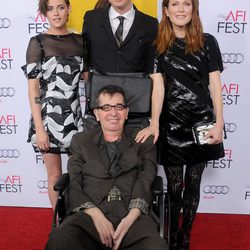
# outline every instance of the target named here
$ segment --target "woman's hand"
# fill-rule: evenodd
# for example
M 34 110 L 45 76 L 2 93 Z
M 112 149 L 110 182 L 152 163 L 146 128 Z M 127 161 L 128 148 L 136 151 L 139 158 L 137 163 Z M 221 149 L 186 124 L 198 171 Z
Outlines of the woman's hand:
M 136 136 L 135 140 L 138 144 L 139 142 L 143 143 L 147 140 L 149 136 L 153 135 L 154 137 L 154 141 L 152 142 L 156 143 L 157 140 L 159 135 L 159 124 L 156 122 L 151 122 L 150 126 L 147 127 L 138 132 L 138 134 Z
M 49 139 L 47 132 L 44 130 L 42 131 L 36 132 L 36 144 L 39 150 L 43 152 L 44 152 L 48 151 L 50 146 Z
M 223 132 L 224 134 L 223 129 L 224 125 L 219 125 L 215 124 L 215 125 L 204 137 L 204 139 L 209 139 L 209 140 L 207 144 L 218 144 L 222 142 L 223 140 Z
M 85 80 L 87 82 L 89 79 L 89 72 L 87 71 L 85 72 L 83 72 L 82 75 L 83 80 Z
M 217 144 L 221 142 L 222 142 L 223 138 L 224 118 L 223 120 L 223 108 L 222 89 L 222 85 L 220 77 L 220 71 L 209 72 L 209 86 L 210 92 L 213 102 L 214 109 L 216 118 L 216 124 L 212 130 L 207 134 L 205 138 L 210 138 L 208 144 Z

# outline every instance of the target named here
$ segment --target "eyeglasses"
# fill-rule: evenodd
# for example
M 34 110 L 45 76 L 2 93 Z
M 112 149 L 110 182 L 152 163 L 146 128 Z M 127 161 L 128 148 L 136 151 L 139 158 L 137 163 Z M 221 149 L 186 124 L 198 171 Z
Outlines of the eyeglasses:
M 119 103 L 114 105 L 106 104 L 105 104 L 99 107 L 97 107 L 97 109 L 101 109 L 103 111 L 108 112 L 106 111 L 111 111 L 113 107 L 116 111 L 121 111 L 125 109 L 126 108 L 128 107 L 124 104 Z

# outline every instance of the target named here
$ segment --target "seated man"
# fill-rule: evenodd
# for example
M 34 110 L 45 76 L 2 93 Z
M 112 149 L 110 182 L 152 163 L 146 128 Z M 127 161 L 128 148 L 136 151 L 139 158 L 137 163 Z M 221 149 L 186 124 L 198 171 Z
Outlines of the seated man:
M 156 150 L 151 137 L 144 143 L 136 143 L 134 139 L 137 133 L 134 129 L 128 128 L 123 130 L 125 121 L 128 115 L 128 109 L 126 105 L 124 91 L 119 87 L 112 85 L 108 85 L 99 90 L 97 101 L 97 106 L 94 110 L 95 117 L 100 123 L 101 127 L 79 133 L 73 136 L 71 147 L 72 155 L 68 162 L 68 170 L 70 177 L 70 182 L 66 192 L 66 197 L 67 216 L 62 223 L 51 233 L 45 249 L 62 250 L 81 250 L 107 249 L 148 250 L 166 250 L 167 246 L 164 240 L 160 238 L 156 224 L 150 215 L 149 205 L 151 201 L 151 185 L 156 175 L 157 168 L 156 159 Z

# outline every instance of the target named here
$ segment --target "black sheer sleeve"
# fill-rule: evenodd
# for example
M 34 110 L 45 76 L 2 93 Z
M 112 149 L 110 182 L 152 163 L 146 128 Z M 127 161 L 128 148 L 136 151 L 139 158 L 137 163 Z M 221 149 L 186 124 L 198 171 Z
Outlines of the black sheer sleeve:
M 37 63 L 41 61 L 42 57 L 42 51 L 39 43 L 36 37 L 32 37 L 30 40 L 26 53 L 26 63 L 28 64 L 36 62 Z
M 36 37 L 32 37 L 29 42 L 28 47 L 26 53 L 26 65 L 24 65 L 21 67 L 24 72 L 24 73 L 28 79 L 32 79 L 41 78 L 41 68 L 42 52 L 41 47 Z

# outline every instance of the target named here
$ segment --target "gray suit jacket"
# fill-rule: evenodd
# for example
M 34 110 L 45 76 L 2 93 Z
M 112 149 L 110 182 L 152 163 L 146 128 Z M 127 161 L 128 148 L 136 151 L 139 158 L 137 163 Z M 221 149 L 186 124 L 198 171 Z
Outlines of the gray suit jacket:
M 95 10 L 87 11 L 84 17 L 83 36 L 85 47 L 84 49 L 86 57 L 85 59 L 86 65 L 91 67 L 101 72 L 118 72 L 123 73 L 142 72 L 151 73 L 153 70 L 155 47 L 153 43 L 157 36 L 158 24 L 158 20 L 135 9 L 135 18 L 127 36 L 119 48 L 118 46 L 112 30 L 109 18 L 109 8 L 101 8 Z
M 156 157 L 156 148 L 151 137 L 144 143 L 136 143 L 134 139 L 138 131 L 128 128 L 124 131 L 118 151 L 117 163 L 121 168 L 114 177 L 109 172 L 110 164 L 102 132 L 99 127 L 87 131 L 76 134 L 73 136 L 70 149 L 72 154 L 68 162 L 68 170 L 70 177 L 70 183 L 66 192 L 67 208 L 67 215 L 74 209 L 87 202 L 93 202 L 97 207 L 107 198 L 107 194 L 115 184 L 121 192 L 122 198 L 128 207 L 130 199 L 141 198 L 150 203 L 151 201 L 151 185 L 156 175 L 157 170 Z

